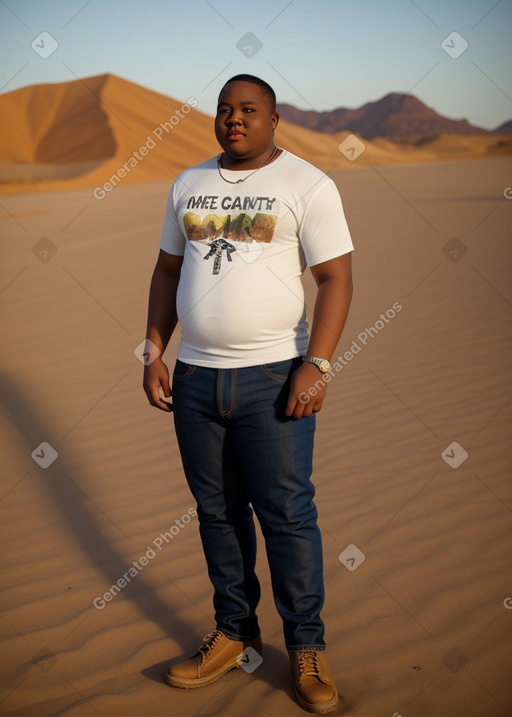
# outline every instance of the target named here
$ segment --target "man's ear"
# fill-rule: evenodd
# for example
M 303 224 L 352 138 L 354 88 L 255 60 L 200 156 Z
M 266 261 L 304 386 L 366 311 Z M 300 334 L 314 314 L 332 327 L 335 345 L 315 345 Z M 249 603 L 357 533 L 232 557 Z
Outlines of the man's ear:
M 275 130 L 278 124 L 280 117 L 278 112 L 276 111 L 274 111 L 271 116 L 271 120 L 273 129 Z

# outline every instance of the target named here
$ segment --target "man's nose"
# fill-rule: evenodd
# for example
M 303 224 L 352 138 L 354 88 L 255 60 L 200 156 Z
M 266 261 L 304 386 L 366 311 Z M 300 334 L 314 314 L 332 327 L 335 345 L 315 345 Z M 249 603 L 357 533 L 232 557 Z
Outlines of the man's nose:
M 228 121 L 228 125 L 230 125 L 241 124 L 243 121 L 240 115 L 235 111 L 229 116 Z

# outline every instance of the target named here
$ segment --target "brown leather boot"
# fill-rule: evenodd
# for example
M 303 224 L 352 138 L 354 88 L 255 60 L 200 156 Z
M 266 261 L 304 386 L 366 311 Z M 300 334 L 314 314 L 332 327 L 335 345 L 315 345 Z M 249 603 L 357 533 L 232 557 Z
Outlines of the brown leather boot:
M 315 714 L 324 714 L 334 710 L 338 702 L 338 694 L 332 677 L 325 662 L 322 651 L 308 650 L 289 650 L 288 653 L 290 658 L 296 698 L 299 705 L 304 709 Z
M 244 658 L 244 650 L 250 647 L 261 655 L 262 651 L 262 645 L 261 636 L 249 641 L 236 641 L 229 638 L 220 630 L 215 630 L 203 637 L 203 644 L 191 658 L 179 663 L 170 666 L 165 675 L 166 683 L 172 686 L 182 688 L 196 688 L 210 684 L 232 669 L 250 660 Z M 250 652 L 245 655 L 250 658 Z

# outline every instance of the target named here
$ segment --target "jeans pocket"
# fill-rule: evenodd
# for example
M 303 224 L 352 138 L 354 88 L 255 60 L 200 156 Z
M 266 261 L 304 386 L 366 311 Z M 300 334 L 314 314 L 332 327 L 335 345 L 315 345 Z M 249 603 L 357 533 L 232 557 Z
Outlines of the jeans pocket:
M 285 360 L 261 365 L 261 368 L 264 373 L 272 378 L 283 382 L 287 380 L 293 372 L 297 368 L 301 361 L 300 357 Z
M 186 379 L 192 375 L 196 368 L 196 366 L 188 364 L 177 359 L 176 361 L 173 373 L 173 381 L 181 381 Z

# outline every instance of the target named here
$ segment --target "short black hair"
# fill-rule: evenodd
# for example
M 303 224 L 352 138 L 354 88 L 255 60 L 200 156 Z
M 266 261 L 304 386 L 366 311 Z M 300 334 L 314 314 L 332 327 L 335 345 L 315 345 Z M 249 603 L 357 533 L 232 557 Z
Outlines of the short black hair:
M 260 78 L 250 74 L 239 74 L 230 78 L 224 85 L 222 89 L 228 84 L 235 81 L 243 81 L 258 85 L 270 102 L 272 112 L 276 111 L 276 96 L 272 87 L 265 81 Z

